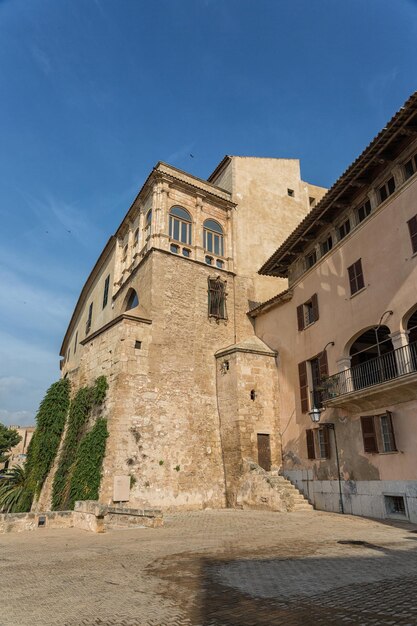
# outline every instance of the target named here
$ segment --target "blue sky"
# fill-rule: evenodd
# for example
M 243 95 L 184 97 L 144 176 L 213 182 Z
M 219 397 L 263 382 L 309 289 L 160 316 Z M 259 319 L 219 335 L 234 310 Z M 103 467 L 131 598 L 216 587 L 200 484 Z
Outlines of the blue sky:
M 0 0 L 0 422 L 30 424 L 47 387 L 59 377 L 59 347 L 82 284 L 110 234 L 114 231 L 151 168 L 161 159 L 205 179 L 225 154 L 300 158 L 304 180 L 329 187 L 417 87 L 417 0 L 131 0 Z

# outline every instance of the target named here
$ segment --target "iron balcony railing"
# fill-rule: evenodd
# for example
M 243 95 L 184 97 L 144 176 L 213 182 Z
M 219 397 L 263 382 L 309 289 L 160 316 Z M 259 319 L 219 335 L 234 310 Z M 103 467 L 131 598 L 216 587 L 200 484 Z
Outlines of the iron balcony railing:
M 334 375 L 328 377 L 322 381 L 318 390 L 320 394 L 322 403 L 339 396 L 377 385 L 387 381 L 401 377 L 417 371 L 417 341 L 402 347 L 364 362 Z

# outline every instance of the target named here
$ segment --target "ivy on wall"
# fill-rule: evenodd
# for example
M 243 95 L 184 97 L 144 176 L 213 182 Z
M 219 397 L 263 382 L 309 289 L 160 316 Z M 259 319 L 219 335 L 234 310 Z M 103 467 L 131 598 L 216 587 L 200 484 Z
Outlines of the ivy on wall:
M 99 495 L 102 465 L 105 453 L 106 445 L 106 440 L 108 436 L 107 423 L 105 419 L 99 418 L 92 429 L 82 440 L 79 446 L 76 456 L 74 470 L 72 474 L 69 490 L 68 508 L 73 510 L 75 501 L 80 500 L 97 500 Z
M 94 429 L 87 436 L 85 433 L 88 420 L 93 408 L 101 405 L 104 400 L 108 386 L 105 376 L 100 376 L 93 387 L 83 387 L 77 392 L 70 405 L 67 428 L 57 470 L 54 477 L 52 492 L 52 510 L 67 510 L 73 507 L 75 499 L 70 495 L 78 491 L 77 483 L 72 481 L 77 473 L 77 460 L 85 458 L 80 456 L 82 439 L 87 439 L 87 445 L 96 445 L 97 441 L 102 433 L 101 419 L 96 422 L 100 424 L 92 439 L 90 436 Z M 102 460 L 105 454 L 103 450 L 99 466 L 97 470 L 100 478 Z M 84 459 L 84 467 L 82 476 L 86 475 L 86 464 Z M 94 481 L 97 477 L 96 473 L 91 472 Z M 85 496 L 78 499 L 87 499 Z M 85 445 L 82 449 L 84 455 Z M 99 459 L 98 453 L 95 459 Z M 106 436 L 104 439 L 104 449 Z M 98 486 L 96 490 L 98 496 Z
M 36 428 L 29 445 L 22 478 L 22 484 L 20 496 L 15 502 L 12 509 L 13 512 L 23 512 L 30 511 L 34 497 L 38 497 L 56 456 L 64 428 L 70 402 L 70 383 L 68 379 L 62 379 L 51 385 L 40 405 L 36 418 Z

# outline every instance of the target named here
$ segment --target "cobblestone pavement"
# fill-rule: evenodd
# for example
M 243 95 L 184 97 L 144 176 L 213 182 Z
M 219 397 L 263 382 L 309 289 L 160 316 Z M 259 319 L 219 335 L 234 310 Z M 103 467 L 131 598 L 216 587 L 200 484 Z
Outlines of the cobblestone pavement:
M 40 529 L 36 531 L 0 536 L 0 567 L 1 585 L 0 626 L 229 626 L 330 624 L 381 625 L 417 625 L 417 534 L 407 527 L 399 528 L 360 518 L 320 512 L 301 512 L 286 514 L 257 511 L 224 510 L 181 513 L 167 516 L 163 529 L 123 530 L 97 535 L 75 529 L 57 530 Z

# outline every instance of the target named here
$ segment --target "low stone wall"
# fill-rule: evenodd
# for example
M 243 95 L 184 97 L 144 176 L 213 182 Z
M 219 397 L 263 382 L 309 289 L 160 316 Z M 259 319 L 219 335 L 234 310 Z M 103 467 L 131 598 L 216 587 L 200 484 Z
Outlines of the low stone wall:
M 107 514 L 105 520 L 106 528 L 111 529 L 137 527 L 150 527 L 155 528 L 163 526 L 163 518 L 161 510 L 145 510 L 126 508 L 117 508 L 107 507 Z
M 69 528 L 73 527 L 73 511 L 48 511 L 44 513 L 35 513 L 31 512 L 27 513 L 9 514 L 0 514 L 0 534 L 11 532 L 18 532 L 32 530 L 36 530 L 39 528 Z
M 163 526 L 163 519 L 162 512 L 158 510 L 145 510 L 114 507 L 109 507 L 101 504 L 96 501 L 79 501 L 75 503 L 74 511 L 48 511 L 44 513 L 37 513 L 33 512 L 13 514 L 0 514 L 0 533 L 17 532 L 33 530 L 40 528 L 69 528 L 73 527 L 98 533 L 102 533 L 108 530 L 123 528 L 142 528 L 146 527 L 155 528 Z

